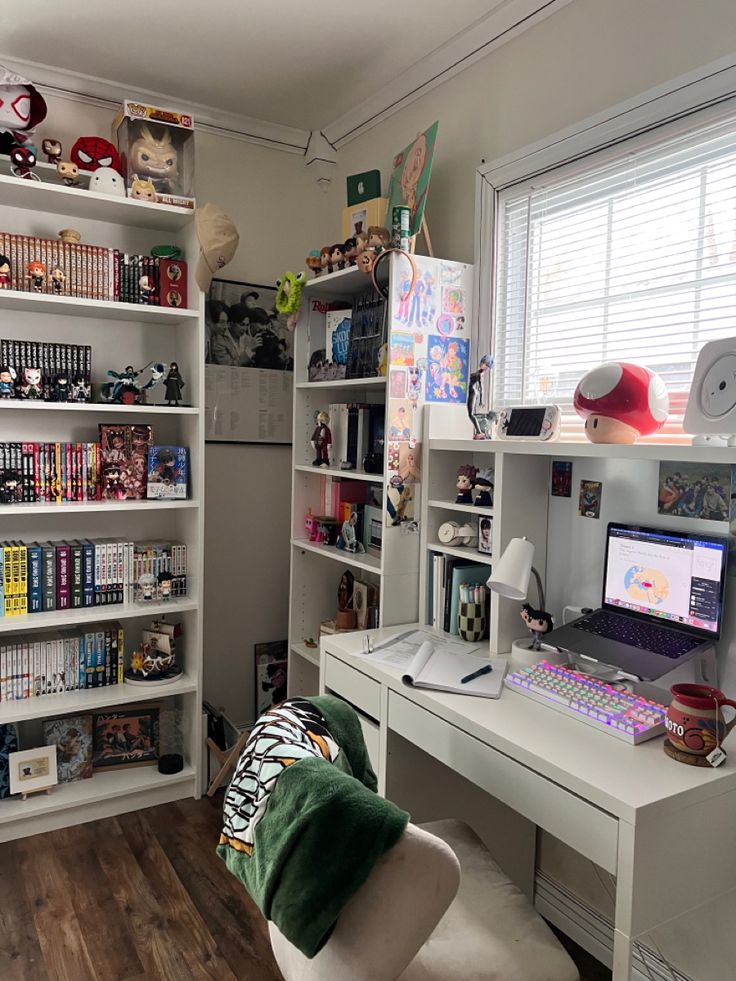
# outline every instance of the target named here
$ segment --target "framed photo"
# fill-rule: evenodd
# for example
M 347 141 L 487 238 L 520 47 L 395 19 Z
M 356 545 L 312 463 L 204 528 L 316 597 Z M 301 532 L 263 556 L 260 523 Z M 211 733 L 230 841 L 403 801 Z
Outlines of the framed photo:
M 148 704 L 138 707 L 128 707 L 119 711 L 93 712 L 92 721 L 93 755 L 92 760 L 94 770 L 98 771 L 128 767 L 155 764 L 158 758 L 159 726 L 159 704 Z
M 32 792 L 46 790 L 57 784 L 56 746 L 45 746 L 27 750 L 9 753 L 8 758 L 11 794 L 27 794 Z
M 286 318 L 275 311 L 276 287 L 213 279 L 205 305 L 205 325 L 206 439 L 217 442 L 234 442 L 291 443 L 293 362 L 293 333 L 287 329 Z
M 93 752 L 92 743 L 92 715 L 43 720 L 43 735 L 45 744 L 57 747 L 57 767 L 58 783 L 64 783 L 91 778 L 93 774 L 92 761 Z
M 254 644 L 255 659 L 255 690 L 256 694 L 255 719 L 272 707 L 285 700 L 287 696 L 288 656 L 288 644 L 286 640 Z
M 492 554 L 492 525 L 493 519 L 489 516 L 482 516 L 479 518 L 478 531 L 478 540 L 477 551 L 482 554 Z

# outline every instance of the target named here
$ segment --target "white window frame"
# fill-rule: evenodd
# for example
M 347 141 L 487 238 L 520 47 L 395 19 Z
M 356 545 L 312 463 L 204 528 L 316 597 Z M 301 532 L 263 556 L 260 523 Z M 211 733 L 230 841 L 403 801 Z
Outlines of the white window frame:
M 724 103 L 736 99 L 736 56 L 729 56 L 641 94 L 558 133 L 477 168 L 476 175 L 475 265 L 476 269 L 474 305 L 473 344 L 478 357 L 489 349 L 495 351 L 496 256 L 498 252 L 498 194 L 506 188 L 521 184 L 547 172 L 575 164 L 595 153 L 607 151 L 606 158 L 627 153 L 636 146 L 655 143 L 662 137 L 656 131 L 666 125 L 674 136 L 677 127 L 683 132 L 724 111 Z M 696 122 L 689 117 L 700 112 Z

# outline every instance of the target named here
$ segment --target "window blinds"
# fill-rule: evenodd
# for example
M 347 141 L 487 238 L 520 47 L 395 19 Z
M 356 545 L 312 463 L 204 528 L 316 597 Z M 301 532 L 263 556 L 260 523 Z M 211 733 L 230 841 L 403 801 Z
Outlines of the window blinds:
M 496 358 L 494 404 L 559 403 L 563 410 L 563 424 L 580 426 L 571 404 L 575 386 L 586 370 L 605 360 L 630 360 L 647 365 L 663 377 L 671 398 L 671 415 L 665 431 L 671 435 L 682 433 L 681 422 L 698 353 L 704 342 L 736 334 L 736 108 L 724 118 L 695 127 L 677 137 L 658 135 L 656 143 L 626 153 L 619 145 L 614 159 L 602 160 L 605 150 L 574 165 L 499 192 L 498 206 L 494 341 Z

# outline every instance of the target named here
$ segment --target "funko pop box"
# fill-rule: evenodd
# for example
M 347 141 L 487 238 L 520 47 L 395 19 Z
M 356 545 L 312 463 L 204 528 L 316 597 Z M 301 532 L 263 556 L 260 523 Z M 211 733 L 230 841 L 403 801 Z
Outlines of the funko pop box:
M 152 182 L 158 203 L 194 208 L 194 141 L 193 118 L 190 113 L 150 106 L 126 99 L 119 109 L 112 124 L 112 135 L 119 151 L 128 197 L 135 180 Z

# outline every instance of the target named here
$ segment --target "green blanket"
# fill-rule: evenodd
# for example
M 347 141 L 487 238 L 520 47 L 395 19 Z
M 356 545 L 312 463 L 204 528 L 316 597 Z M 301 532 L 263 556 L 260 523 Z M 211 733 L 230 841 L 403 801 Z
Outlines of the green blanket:
M 318 696 L 310 699 L 290 699 L 261 717 L 252 731 L 227 792 L 224 807 L 224 824 L 217 852 L 257 904 L 264 916 L 274 922 L 287 939 L 308 957 L 313 957 L 325 943 L 344 905 L 368 877 L 377 859 L 397 842 L 406 827 L 409 815 L 376 794 L 377 781 L 369 762 L 357 715 L 349 705 L 332 696 Z

